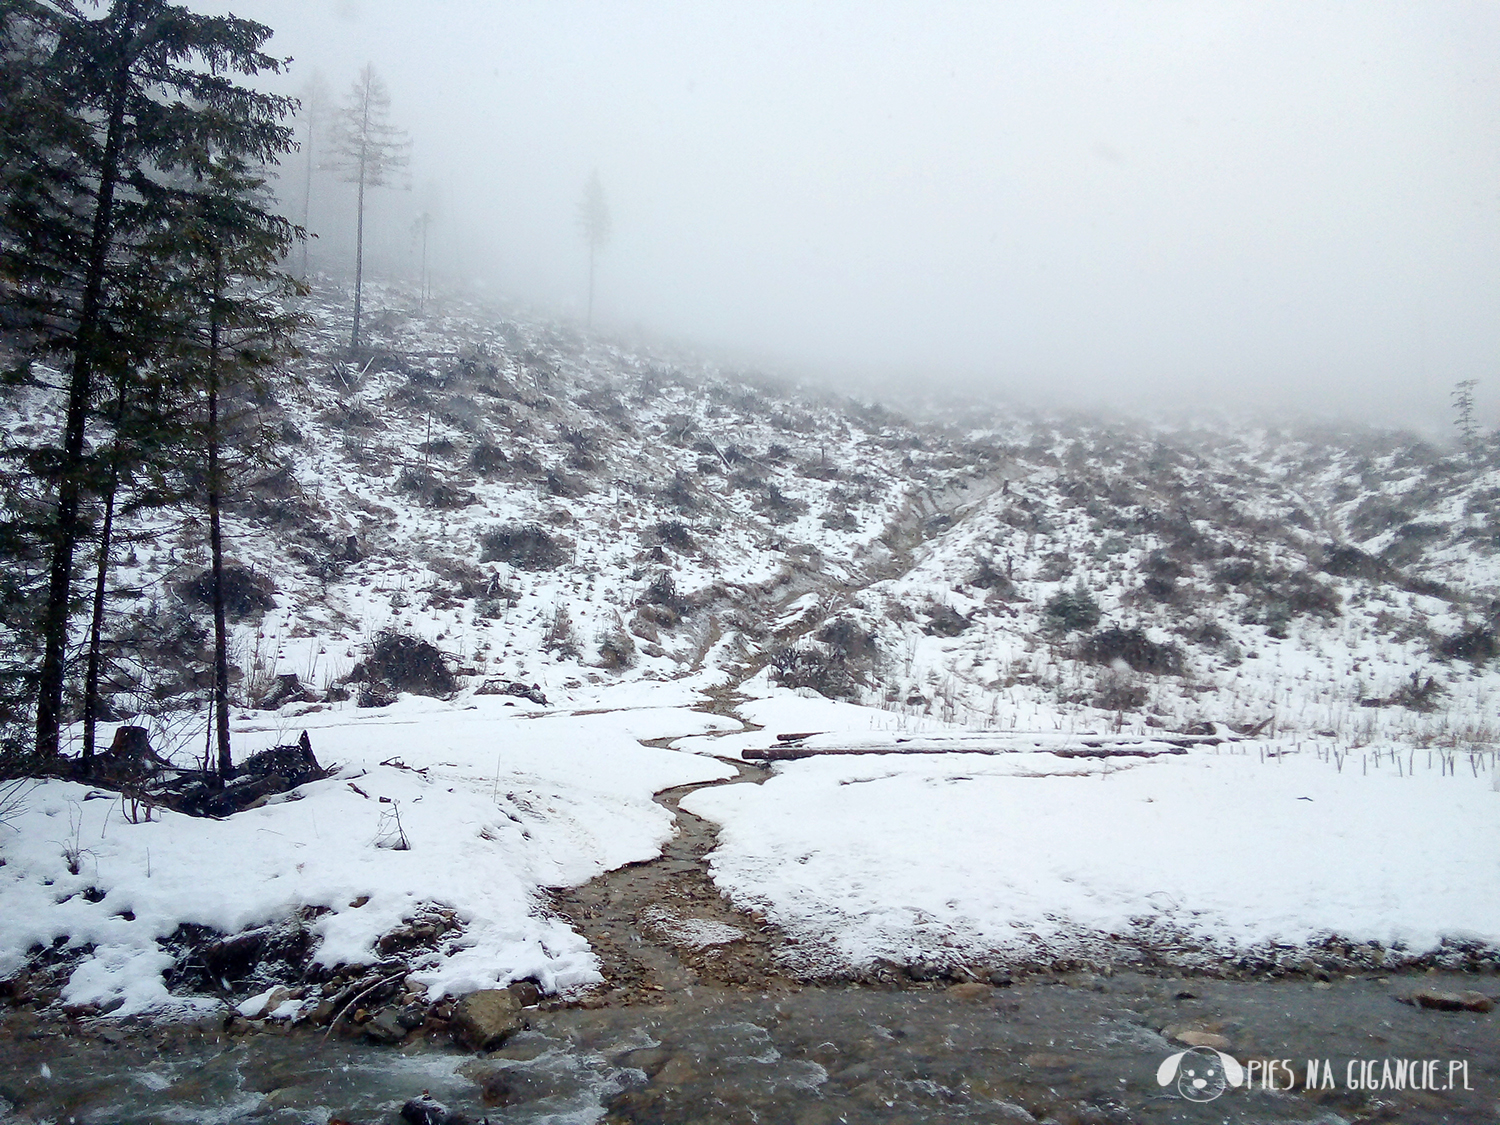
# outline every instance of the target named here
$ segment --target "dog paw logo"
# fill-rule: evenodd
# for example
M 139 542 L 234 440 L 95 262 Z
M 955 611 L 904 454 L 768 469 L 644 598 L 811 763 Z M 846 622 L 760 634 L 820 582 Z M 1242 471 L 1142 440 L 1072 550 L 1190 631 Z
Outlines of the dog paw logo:
M 1182 1097 L 1195 1102 L 1209 1102 L 1219 1097 L 1227 1088 L 1240 1086 L 1244 1081 L 1244 1069 L 1238 1061 L 1227 1053 L 1204 1047 L 1194 1047 L 1170 1056 L 1160 1066 L 1156 1074 L 1158 1085 L 1165 1087 L 1175 1084 Z

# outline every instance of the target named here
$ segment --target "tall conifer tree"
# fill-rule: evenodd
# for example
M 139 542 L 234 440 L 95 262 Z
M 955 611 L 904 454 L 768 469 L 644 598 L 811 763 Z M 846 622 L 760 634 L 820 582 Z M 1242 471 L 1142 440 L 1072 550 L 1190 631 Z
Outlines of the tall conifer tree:
M 282 62 L 262 51 L 271 29 L 235 16 L 203 16 L 164 0 L 113 0 L 101 11 L 66 0 L 0 0 L 0 57 L 7 61 L 6 95 L 16 97 L 4 110 L 0 218 L 0 273 L 11 280 L 6 302 L 42 347 L 58 355 L 65 370 L 62 435 L 48 457 L 54 496 L 47 537 L 48 581 L 40 628 L 43 653 L 36 686 L 35 749 L 44 760 L 59 754 L 75 550 L 88 529 L 88 505 L 98 490 L 99 460 L 90 453 L 89 431 L 99 424 L 94 406 L 111 374 L 147 361 L 162 348 L 161 304 L 142 298 L 141 286 L 157 276 L 144 248 L 162 233 L 182 229 L 182 194 L 163 187 L 163 181 L 190 171 L 202 151 L 255 162 L 273 162 L 292 147 L 291 133 L 282 123 L 293 103 L 237 84 L 236 77 L 281 70 Z

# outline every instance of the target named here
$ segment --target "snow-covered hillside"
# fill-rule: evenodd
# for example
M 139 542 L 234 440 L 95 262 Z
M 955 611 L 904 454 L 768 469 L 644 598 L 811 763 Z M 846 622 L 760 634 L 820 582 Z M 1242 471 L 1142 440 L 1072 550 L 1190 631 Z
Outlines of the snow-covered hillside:
M 712 869 L 720 889 L 798 938 L 809 974 L 856 970 L 872 962 L 1095 954 L 1099 937 L 1158 927 L 1201 959 L 1343 938 L 1407 951 L 1495 947 L 1493 838 L 1500 448 L 1463 460 L 1403 435 L 1037 417 L 983 404 L 915 417 L 638 342 L 620 342 L 455 299 L 424 314 L 402 289 L 370 287 L 367 351 L 348 358 L 340 292 L 322 288 L 290 375 L 249 406 L 278 437 L 268 456 L 248 466 L 227 520 L 234 577 L 235 740 L 239 756 L 310 733 L 319 756 L 342 772 L 221 824 L 165 812 L 152 821 L 61 780 L 32 791 L 4 853 L 0 975 L 66 950 L 67 999 L 143 1010 L 164 1001 L 188 931 L 288 925 L 317 945 L 330 990 L 354 988 L 339 966 L 377 963 L 390 936 L 421 926 L 455 934 L 439 958 L 407 964 L 404 988 L 440 995 L 526 978 L 566 991 L 597 980 L 595 958 L 542 892 L 654 854 L 672 830 L 654 790 L 729 776 L 718 757 L 816 731 L 827 749 L 919 738 L 930 753 L 780 764 L 771 783 L 693 794 L 682 806 L 726 826 Z M 204 528 L 176 512 L 127 519 L 108 620 L 114 717 L 149 727 L 154 748 L 186 763 L 202 752 L 207 628 Z M 1060 759 L 1020 736 L 1075 751 L 1087 735 L 1216 737 L 1232 730 L 1246 741 L 1146 759 Z M 0 388 L 12 433 L 37 435 L 56 422 L 36 387 Z M 1431 837 L 1445 825 L 1469 835 L 1468 861 L 1426 887 Z M 1222 882 L 1223 858 L 1265 860 L 1277 872 L 1248 897 Z M 390 638 L 422 638 L 438 651 L 403 665 Z M 1341 858 L 1299 883 L 1295 863 L 1308 849 Z M 1378 844 L 1406 858 L 1381 866 L 1354 863 Z M 1007 757 L 960 754 L 979 732 Z M 221 894 L 233 877 L 254 881 L 255 894 Z
M 374 289 L 368 353 L 351 363 L 341 345 L 340 293 L 324 292 L 290 381 L 262 404 L 282 436 L 271 461 L 254 470 L 231 520 L 233 560 L 248 570 L 233 654 L 252 705 L 295 675 L 310 697 L 335 697 L 383 629 L 421 635 L 443 650 L 469 690 L 489 680 L 536 684 L 551 697 L 581 699 L 611 683 L 717 669 L 736 680 L 769 664 L 782 682 L 881 706 L 910 724 L 931 718 L 993 728 L 1184 728 L 1207 721 L 1348 740 L 1386 736 L 1452 745 L 1492 738 L 1500 473 L 1393 434 L 1193 428 L 1026 415 L 976 406 L 960 420 L 920 420 L 644 345 L 628 345 L 458 302 L 421 316 L 403 291 Z M 140 594 L 113 603 L 115 636 L 153 639 L 147 652 L 123 644 L 117 709 L 166 711 L 193 698 L 205 615 L 190 586 L 206 564 L 201 528 L 171 518 L 129 550 L 117 583 Z M 369 703 L 392 695 L 380 685 L 352 685 Z

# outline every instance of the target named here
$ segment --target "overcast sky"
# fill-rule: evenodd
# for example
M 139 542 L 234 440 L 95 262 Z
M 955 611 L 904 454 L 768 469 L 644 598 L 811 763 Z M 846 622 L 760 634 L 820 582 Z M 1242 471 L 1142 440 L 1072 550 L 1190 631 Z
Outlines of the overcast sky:
M 1485 424 L 1500 424 L 1500 4 L 1488 3 L 1272 2 L 751 3 L 528 0 L 236 0 L 231 10 L 274 26 L 273 52 L 296 57 L 287 90 L 320 71 L 338 98 L 367 61 L 388 81 L 394 121 L 413 136 L 412 191 L 387 198 L 387 223 L 409 222 L 424 197 L 441 200 L 433 248 L 441 271 L 565 313 L 582 313 L 588 264 L 575 213 L 586 178 L 597 167 L 613 213 L 615 237 L 600 259 L 596 318 L 608 325 L 645 328 L 835 376 L 966 381 L 1033 401 L 1134 406 L 1207 402 L 1443 424 L 1453 382 L 1477 377 Z

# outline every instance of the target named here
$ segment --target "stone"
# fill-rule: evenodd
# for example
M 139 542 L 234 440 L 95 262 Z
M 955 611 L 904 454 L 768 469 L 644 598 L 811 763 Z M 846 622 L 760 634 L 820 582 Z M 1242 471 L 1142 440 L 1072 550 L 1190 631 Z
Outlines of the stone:
M 385 1006 L 363 1025 L 364 1034 L 376 1043 L 393 1044 L 401 1042 L 406 1036 L 408 1029 L 402 1025 L 399 1009 L 393 1006 Z
M 690 1061 L 683 1056 L 677 1055 L 669 1059 L 653 1077 L 652 1081 L 663 1085 L 680 1086 L 693 1081 L 697 1076 L 697 1071 Z
M 1475 991 L 1451 992 L 1424 989 L 1412 993 L 1408 996 L 1397 998 L 1403 1002 L 1424 1009 L 1444 1011 L 1467 1011 L 1485 1013 L 1493 1011 L 1495 1007 L 1495 1000 L 1486 994 Z
M 507 1037 L 522 1028 L 521 1005 L 508 990 L 488 989 L 467 994 L 455 1005 L 451 1025 L 458 1038 L 472 1049 L 488 1051 L 499 1047 Z
M 1203 1047 L 1226 1052 L 1231 1049 L 1231 1044 L 1229 1039 L 1222 1035 L 1207 1031 L 1195 1029 L 1183 1029 L 1170 1037 L 1181 1043 L 1194 1047 Z
M 466 1115 L 450 1110 L 445 1105 L 425 1094 L 411 1099 L 403 1105 L 400 1114 L 401 1120 L 409 1125 L 474 1125 L 473 1119 Z
M 982 1001 L 990 998 L 993 990 L 991 985 L 977 982 L 966 982 L 953 985 L 946 989 L 946 994 L 958 1000 L 969 1001 Z

